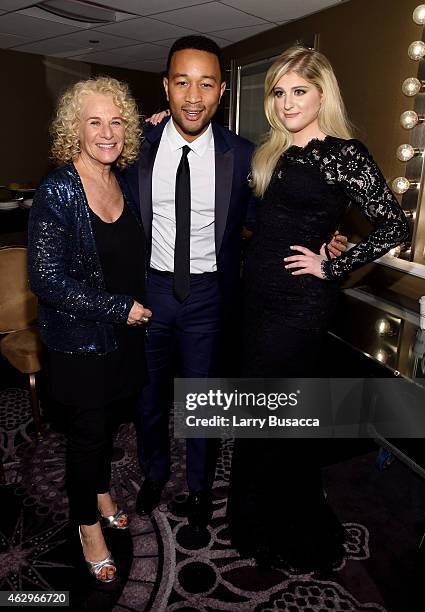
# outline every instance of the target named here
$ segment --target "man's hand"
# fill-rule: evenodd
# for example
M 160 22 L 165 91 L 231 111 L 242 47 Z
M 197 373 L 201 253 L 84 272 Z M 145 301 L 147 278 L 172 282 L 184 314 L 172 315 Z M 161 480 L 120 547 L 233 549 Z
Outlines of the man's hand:
M 348 240 L 346 236 L 341 234 L 337 230 L 334 234 L 333 238 L 327 246 L 330 257 L 333 259 L 339 256 L 347 250 L 347 244 Z M 319 251 L 322 256 L 327 258 L 326 247 L 324 243 Z
M 242 240 L 247 240 L 251 238 L 253 234 L 253 232 L 249 229 L 244 226 L 243 225 L 242 232 Z
M 148 122 L 155 126 L 163 121 L 166 117 L 170 116 L 170 110 L 168 109 L 154 114 L 148 118 L 145 119 L 145 122 Z
M 137 325 L 148 324 L 149 320 L 153 313 L 148 309 L 143 307 L 144 306 L 136 301 L 134 301 L 133 305 L 128 315 L 127 324 L 130 325 Z

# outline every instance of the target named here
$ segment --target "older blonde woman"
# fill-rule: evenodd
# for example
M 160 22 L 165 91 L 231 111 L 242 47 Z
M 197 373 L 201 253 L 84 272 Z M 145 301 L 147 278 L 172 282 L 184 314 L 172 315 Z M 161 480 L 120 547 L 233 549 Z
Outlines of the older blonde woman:
M 71 519 L 79 525 L 84 557 L 90 572 L 99 580 L 106 582 L 115 580 L 116 564 L 106 546 L 101 524 L 117 529 L 127 529 L 128 516 L 117 507 L 109 492 L 111 465 L 113 420 L 126 403 L 138 393 L 146 377 L 143 327 L 149 320 L 152 312 L 144 307 L 145 251 L 144 233 L 138 213 L 120 179 L 119 170 L 132 163 L 137 157 L 140 138 L 138 111 L 127 85 L 111 78 L 100 77 L 76 83 L 61 97 L 51 129 L 53 139 L 52 154 L 59 167 L 49 174 L 35 194 L 29 225 L 29 273 L 31 288 L 39 299 L 38 319 L 41 336 L 46 349 L 46 370 L 50 395 L 68 413 L 68 432 L 66 476 Z

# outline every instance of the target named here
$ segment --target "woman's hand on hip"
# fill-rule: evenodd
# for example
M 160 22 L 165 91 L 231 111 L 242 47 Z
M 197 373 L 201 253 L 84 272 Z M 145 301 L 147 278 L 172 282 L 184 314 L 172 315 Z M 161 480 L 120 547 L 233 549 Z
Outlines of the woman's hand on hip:
M 328 260 L 320 254 L 317 254 L 304 247 L 298 245 L 289 247 L 293 250 L 301 253 L 284 258 L 284 261 L 287 262 L 285 266 L 286 269 L 295 269 L 291 274 L 294 275 L 298 275 L 311 274 L 323 280 L 325 277 L 322 271 L 322 262 Z
M 136 301 L 134 301 L 133 305 L 128 315 L 127 324 L 130 325 L 138 325 L 147 324 L 152 315 L 152 312 L 141 304 Z

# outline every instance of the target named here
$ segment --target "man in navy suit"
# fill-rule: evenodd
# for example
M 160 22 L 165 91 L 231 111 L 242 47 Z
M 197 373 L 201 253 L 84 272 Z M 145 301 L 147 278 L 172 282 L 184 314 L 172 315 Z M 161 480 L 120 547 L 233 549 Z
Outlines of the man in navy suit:
M 126 175 L 134 196 L 139 203 L 148 246 L 150 260 L 146 302 L 153 312 L 147 345 L 147 354 L 150 382 L 143 392 L 138 405 L 136 421 L 139 458 L 145 477 L 137 499 L 136 510 L 141 513 L 149 513 L 158 505 L 162 489 L 170 474 L 168 420 L 174 359 L 177 354 L 181 373 L 184 377 L 201 378 L 217 375 L 217 354 L 220 342 L 220 336 L 235 307 L 240 268 L 240 250 L 241 232 L 251 194 L 248 182 L 253 144 L 211 121 L 225 89 L 224 73 L 220 49 L 213 41 L 201 36 L 190 36 L 177 40 L 170 50 L 164 84 L 171 113 L 171 119 L 145 131 L 139 162 Z M 212 442 L 204 439 L 189 439 L 187 443 L 187 478 L 189 493 L 187 508 L 190 523 L 196 527 L 206 525 L 210 508 L 210 496 L 215 464 L 211 456 Z M 186 162 L 186 174 L 190 173 L 190 257 L 186 290 L 178 291 L 174 268 L 179 272 L 188 266 L 177 257 L 176 212 L 176 175 L 181 174 Z

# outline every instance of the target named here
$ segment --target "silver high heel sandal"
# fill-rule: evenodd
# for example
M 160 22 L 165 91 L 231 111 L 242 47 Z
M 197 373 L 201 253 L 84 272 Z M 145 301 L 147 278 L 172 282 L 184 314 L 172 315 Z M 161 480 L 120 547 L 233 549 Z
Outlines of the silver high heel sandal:
M 103 560 L 96 562 L 92 562 L 85 559 L 86 564 L 89 572 L 94 576 L 97 581 L 104 583 L 108 583 L 113 582 L 117 578 L 116 574 L 117 570 L 115 562 L 110 552 L 108 550 L 108 556 Z M 110 568 L 114 569 L 114 574 L 112 578 L 102 578 L 100 574 L 103 568 Z M 81 544 L 83 548 L 81 529 L 79 525 L 79 535 Z M 84 557 L 84 551 L 83 554 Z
M 112 515 L 108 516 L 104 516 L 100 514 L 100 523 L 103 528 L 111 528 L 119 530 L 127 530 L 129 527 L 129 518 L 127 514 L 121 509 L 117 509 L 117 511 Z M 127 521 L 125 525 L 120 524 L 120 518 L 126 517 Z

